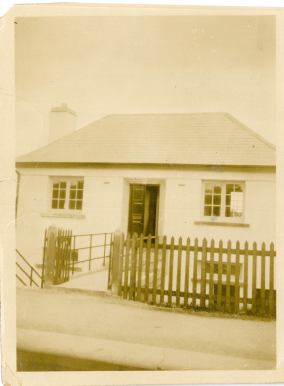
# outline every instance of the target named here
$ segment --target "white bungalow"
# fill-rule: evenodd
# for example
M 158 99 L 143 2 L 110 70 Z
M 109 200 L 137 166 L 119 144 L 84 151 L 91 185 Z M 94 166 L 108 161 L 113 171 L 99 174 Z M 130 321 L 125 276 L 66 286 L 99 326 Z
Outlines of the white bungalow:
M 74 234 L 113 232 L 119 227 L 125 232 L 135 232 L 161 236 L 190 238 L 222 240 L 226 243 L 230 239 L 234 244 L 238 239 L 242 245 L 247 239 L 251 247 L 252 242 L 275 242 L 276 194 L 276 152 L 274 146 L 227 113 L 177 114 L 141 114 L 109 115 L 75 132 L 76 114 L 65 105 L 50 111 L 50 143 L 45 147 L 17 158 L 16 167 L 19 174 L 19 190 L 17 208 L 17 247 L 32 265 L 41 263 L 44 231 L 51 224 L 66 229 L 72 229 Z

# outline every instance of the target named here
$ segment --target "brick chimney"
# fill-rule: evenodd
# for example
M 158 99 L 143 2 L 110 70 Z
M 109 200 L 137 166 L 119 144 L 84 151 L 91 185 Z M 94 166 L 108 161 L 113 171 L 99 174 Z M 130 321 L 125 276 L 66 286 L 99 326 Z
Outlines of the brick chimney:
M 67 135 L 76 130 L 76 126 L 77 114 L 67 106 L 64 102 L 60 107 L 55 107 L 51 108 L 50 115 L 49 138 L 49 143 L 54 141 L 66 135 Z

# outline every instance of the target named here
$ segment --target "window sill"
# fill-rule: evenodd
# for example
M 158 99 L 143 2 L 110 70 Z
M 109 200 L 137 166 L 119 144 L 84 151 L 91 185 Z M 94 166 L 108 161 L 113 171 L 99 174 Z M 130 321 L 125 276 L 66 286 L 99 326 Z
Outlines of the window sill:
M 225 222 L 207 221 L 194 221 L 194 224 L 197 225 L 204 225 L 217 226 L 234 227 L 242 227 L 247 228 L 251 226 L 249 224 L 241 223 Z
M 68 218 L 81 219 L 85 219 L 86 217 L 85 215 L 77 214 L 69 214 L 53 213 L 41 213 L 42 218 L 43 217 L 47 217 L 62 218 Z

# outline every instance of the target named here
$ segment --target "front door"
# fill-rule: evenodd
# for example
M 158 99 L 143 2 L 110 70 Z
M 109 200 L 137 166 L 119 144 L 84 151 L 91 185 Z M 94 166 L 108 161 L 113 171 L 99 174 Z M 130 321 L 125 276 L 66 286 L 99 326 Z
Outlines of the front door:
M 142 232 L 146 237 L 150 234 L 155 237 L 156 233 L 157 213 L 158 204 L 159 186 L 153 185 L 131 184 L 130 189 L 129 216 L 128 231 L 132 234 L 136 232 L 139 236 Z

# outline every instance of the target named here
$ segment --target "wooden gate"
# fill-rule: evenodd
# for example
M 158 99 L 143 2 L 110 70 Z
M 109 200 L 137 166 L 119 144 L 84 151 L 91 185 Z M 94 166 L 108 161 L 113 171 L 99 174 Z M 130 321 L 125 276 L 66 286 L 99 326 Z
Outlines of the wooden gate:
M 54 284 L 56 285 L 60 284 L 69 280 L 70 265 L 71 255 L 71 249 L 72 231 L 59 229 L 57 238 L 56 243 L 55 269 L 54 278 Z

